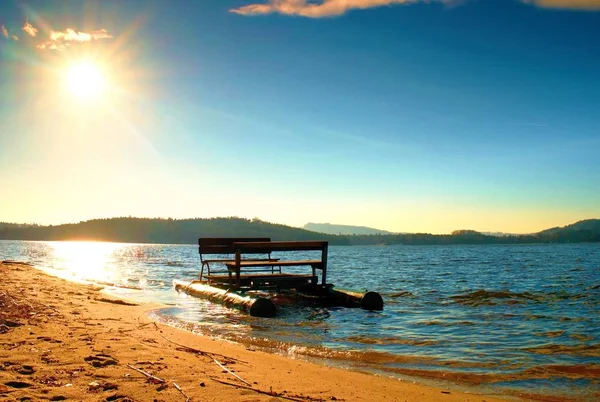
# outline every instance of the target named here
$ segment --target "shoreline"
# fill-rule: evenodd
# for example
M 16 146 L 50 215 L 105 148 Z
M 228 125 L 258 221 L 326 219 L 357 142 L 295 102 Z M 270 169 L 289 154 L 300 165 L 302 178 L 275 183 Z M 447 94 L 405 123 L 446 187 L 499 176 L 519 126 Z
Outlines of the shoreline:
M 186 400 L 185 394 L 193 400 L 212 400 L 219 401 L 242 400 L 274 401 L 278 400 L 337 401 L 482 401 L 493 402 L 519 399 L 513 396 L 476 394 L 454 389 L 469 390 L 468 386 L 458 385 L 449 389 L 433 385 L 419 384 L 353 370 L 332 367 L 257 350 L 247 346 L 192 333 L 152 321 L 147 314 L 163 306 L 154 303 L 136 304 L 101 293 L 102 287 L 71 282 L 47 274 L 27 264 L 11 262 L 0 264 L 0 306 L 0 399 L 7 397 L 16 400 L 108 400 L 131 401 L 160 400 Z M 134 368 L 165 380 L 165 384 L 149 379 Z M 207 352 L 202 354 L 194 353 L 192 349 Z

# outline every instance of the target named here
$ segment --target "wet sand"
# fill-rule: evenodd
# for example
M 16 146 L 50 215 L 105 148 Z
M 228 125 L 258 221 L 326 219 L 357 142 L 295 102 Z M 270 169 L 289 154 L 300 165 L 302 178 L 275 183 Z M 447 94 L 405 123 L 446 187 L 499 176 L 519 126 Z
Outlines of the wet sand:
M 147 316 L 148 312 L 162 306 L 146 304 L 139 305 L 112 298 L 102 293 L 100 287 L 73 283 L 48 275 L 27 265 L 16 263 L 1 263 L 0 271 L 0 400 L 150 401 L 300 401 L 452 401 L 491 402 L 515 399 L 463 392 L 310 363 L 260 351 L 241 345 L 197 335 L 152 322 Z

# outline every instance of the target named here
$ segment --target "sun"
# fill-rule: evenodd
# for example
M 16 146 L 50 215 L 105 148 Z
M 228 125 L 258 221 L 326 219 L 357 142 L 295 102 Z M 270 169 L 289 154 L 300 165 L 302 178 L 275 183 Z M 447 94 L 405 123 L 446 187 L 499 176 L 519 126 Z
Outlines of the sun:
M 68 65 L 64 75 L 66 90 L 71 94 L 79 98 L 97 98 L 106 88 L 106 79 L 99 67 L 91 62 L 79 62 Z

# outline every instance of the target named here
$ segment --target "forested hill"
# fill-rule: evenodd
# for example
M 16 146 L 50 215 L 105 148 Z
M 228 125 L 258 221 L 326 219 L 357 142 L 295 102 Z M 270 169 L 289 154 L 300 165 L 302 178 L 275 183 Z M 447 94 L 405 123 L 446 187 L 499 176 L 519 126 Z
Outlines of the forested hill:
M 458 230 L 448 235 L 435 235 L 423 233 L 409 234 L 355 235 L 333 235 L 314 232 L 284 225 L 268 223 L 257 219 L 251 220 L 233 217 L 231 218 L 185 219 L 117 218 L 92 220 L 78 223 L 52 226 L 27 225 L 0 223 L 0 240 L 88 240 L 138 243 L 195 244 L 198 237 L 269 237 L 273 240 L 327 240 L 333 245 L 403 244 L 408 245 L 483 244 L 552 243 L 600 242 L 600 219 L 585 220 L 562 228 L 553 228 L 535 234 L 503 236 L 493 236 L 470 230 Z
M 558 235 L 558 236 L 580 232 L 596 233 L 600 232 L 600 219 L 588 219 L 569 225 L 562 227 L 557 227 L 538 232 L 542 235 Z
M 313 223 L 311 222 L 304 225 L 303 228 L 304 229 L 311 231 L 329 234 L 350 235 L 364 235 L 387 234 L 394 234 L 394 233 L 384 230 L 361 226 L 344 225 L 325 223 Z
M 236 218 L 184 219 L 180 220 L 168 219 L 134 218 L 113 218 L 91 220 L 78 223 L 53 226 L 34 226 L 4 227 L 0 222 L 0 239 L 27 240 L 86 240 L 143 243 L 154 243 L 177 244 L 196 243 L 199 237 L 269 237 L 273 240 L 314 240 L 319 239 L 330 240 L 328 236 L 322 234 L 288 226 L 264 222 L 256 219 L 252 220 Z

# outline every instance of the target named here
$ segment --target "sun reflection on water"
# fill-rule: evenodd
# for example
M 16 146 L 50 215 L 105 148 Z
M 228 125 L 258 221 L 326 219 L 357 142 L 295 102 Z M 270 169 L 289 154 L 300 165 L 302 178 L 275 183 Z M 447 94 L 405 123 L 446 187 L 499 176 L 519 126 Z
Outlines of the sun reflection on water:
M 61 271 L 62 276 L 74 280 L 115 283 L 120 282 L 123 278 L 119 270 L 114 263 L 114 252 L 123 245 L 116 243 L 82 241 L 69 241 L 67 242 L 49 242 L 50 246 L 54 248 L 54 265 L 57 270 Z

